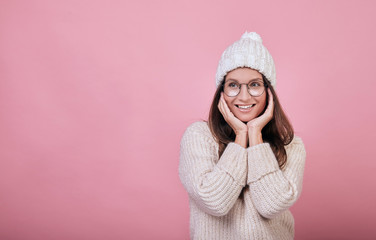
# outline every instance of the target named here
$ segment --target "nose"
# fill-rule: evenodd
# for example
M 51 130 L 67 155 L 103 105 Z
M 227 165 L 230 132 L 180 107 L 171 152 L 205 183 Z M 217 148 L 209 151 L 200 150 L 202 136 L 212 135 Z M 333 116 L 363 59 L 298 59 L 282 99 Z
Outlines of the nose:
M 242 84 L 240 88 L 240 91 L 237 97 L 238 97 L 238 99 L 243 101 L 247 101 L 251 96 L 248 91 L 247 85 L 243 84 Z

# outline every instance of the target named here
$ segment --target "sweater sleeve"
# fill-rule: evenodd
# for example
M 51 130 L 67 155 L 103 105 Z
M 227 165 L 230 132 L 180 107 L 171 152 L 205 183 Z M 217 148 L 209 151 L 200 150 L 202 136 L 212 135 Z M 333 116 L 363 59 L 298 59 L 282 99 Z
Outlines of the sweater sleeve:
M 231 142 L 226 148 L 220 159 L 218 159 L 218 148 L 207 127 L 203 129 L 203 123 L 197 123 L 190 126 L 183 135 L 181 142 L 179 169 L 179 175 L 182 183 L 187 191 L 189 196 L 201 210 L 211 215 L 218 216 L 225 216 L 230 210 L 239 196 L 242 189 L 246 184 L 247 158 L 246 149 L 239 145 Z
M 250 189 L 249 193 L 254 204 L 258 212 L 266 218 L 273 218 L 293 205 L 299 197 L 301 193 L 306 153 L 302 140 L 295 136 L 293 140 L 289 145 L 285 147 L 287 155 L 287 162 L 284 169 L 280 170 L 278 163 L 269 143 L 265 143 L 254 146 L 247 149 L 248 153 L 248 172 L 247 183 Z

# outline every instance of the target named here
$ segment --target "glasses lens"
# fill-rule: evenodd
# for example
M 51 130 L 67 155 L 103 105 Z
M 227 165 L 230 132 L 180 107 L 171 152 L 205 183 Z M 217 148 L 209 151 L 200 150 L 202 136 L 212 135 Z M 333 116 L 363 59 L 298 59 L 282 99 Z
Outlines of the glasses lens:
M 262 95 L 265 89 L 263 82 L 256 81 L 258 82 L 253 82 L 249 83 L 248 88 L 250 95 L 257 97 L 258 96 Z
M 227 96 L 231 96 L 230 97 L 238 95 L 240 89 L 239 85 L 240 84 L 234 81 L 227 81 L 224 86 L 224 92 Z

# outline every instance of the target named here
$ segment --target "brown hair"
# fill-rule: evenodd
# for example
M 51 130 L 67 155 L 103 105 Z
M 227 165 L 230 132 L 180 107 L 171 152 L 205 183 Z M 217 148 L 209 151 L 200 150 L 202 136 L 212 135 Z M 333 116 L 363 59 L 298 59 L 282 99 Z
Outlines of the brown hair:
M 273 95 L 274 107 L 273 118 L 262 130 L 262 135 L 263 141 L 269 143 L 281 169 L 286 165 L 287 157 L 284 146 L 289 144 L 292 140 L 294 135 L 294 131 L 292 126 L 282 108 L 278 99 L 276 92 L 264 75 L 262 75 L 266 87 L 270 89 Z M 208 124 L 211 132 L 219 145 L 218 153 L 220 158 L 229 142 L 235 142 L 235 134 L 231 127 L 226 122 L 218 108 L 218 105 L 221 93 L 223 90 L 223 83 L 226 76 L 225 76 L 215 93 L 211 106 L 209 115 Z M 266 106 L 268 105 L 268 91 L 265 91 L 267 95 L 266 97 L 267 101 Z M 264 110 L 261 114 L 266 110 Z

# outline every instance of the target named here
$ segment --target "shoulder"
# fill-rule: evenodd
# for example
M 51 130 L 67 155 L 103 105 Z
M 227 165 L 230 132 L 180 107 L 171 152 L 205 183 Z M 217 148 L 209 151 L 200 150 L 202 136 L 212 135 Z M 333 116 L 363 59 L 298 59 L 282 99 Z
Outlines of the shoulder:
M 305 154 L 305 147 L 302 138 L 298 136 L 294 135 L 293 139 L 289 144 L 285 146 L 285 148 L 287 152 L 298 151 L 304 154 Z
M 212 134 L 211 133 L 208 123 L 204 121 L 198 121 L 189 125 L 185 131 L 183 135 L 182 141 L 183 140 L 191 139 L 195 139 L 199 138 L 203 140 L 205 139 L 207 141 L 211 142 L 215 142 Z
M 296 135 L 294 135 L 293 139 L 289 145 L 288 143 L 288 147 L 290 145 L 304 145 L 302 138 Z
M 185 131 L 184 135 L 191 134 L 197 134 L 209 137 L 212 137 L 212 135 L 210 131 L 210 129 L 207 122 L 203 121 L 198 121 L 189 125 Z

